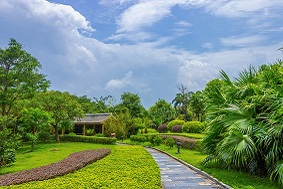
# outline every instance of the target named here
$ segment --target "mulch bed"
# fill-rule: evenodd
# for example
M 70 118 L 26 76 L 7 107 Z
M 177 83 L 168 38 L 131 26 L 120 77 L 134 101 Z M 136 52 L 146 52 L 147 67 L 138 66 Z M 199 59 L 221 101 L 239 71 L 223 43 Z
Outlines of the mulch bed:
M 108 155 L 111 151 L 108 149 L 99 149 L 97 150 L 87 150 L 79 152 L 74 153 L 69 156 L 66 158 L 56 163 L 52 163 L 52 164 L 28 170 L 24 170 L 19 172 L 13 173 L 8 174 L 0 176 L 0 186 L 4 186 L 16 184 L 20 184 L 32 181 L 36 181 L 45 180 L 70 173 L 80 169 Z

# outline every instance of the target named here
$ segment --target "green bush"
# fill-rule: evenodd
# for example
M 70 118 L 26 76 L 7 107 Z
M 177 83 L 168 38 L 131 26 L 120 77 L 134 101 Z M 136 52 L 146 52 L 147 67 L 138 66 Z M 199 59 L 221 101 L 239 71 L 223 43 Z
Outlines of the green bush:
M 18 140 L 19 138 L 20 137 L 11 135 L 11 132 L 7 130 L 9 129 L 5 129 L 1 131 L 0 132 L 0 168 L 3 166 L 12 164 L 13 163 L 16 161 L 15 154 L 16 156 L 15 150 L 17 149 L 18 145 Z
M 185 123 L 184 122 L 183 128 L 183 132 L 190 133 L 202 133 L 204 129 L 204 124 L 198 121 L 189 121 Z
M 40 140 L 42 142 L 49 142 L 51 140 L 51 136 L 50 132 L 46 131 L 40 131 L 38 134 L 38 140 Z
M 168 130 L 171 131 L 172 131 L 172 127 L 176 125 L 182 125 L 182 127 L 185 122 L 186 121 L 177 119 L 175 120 L 170 121 L 167 125 Z
M 67 135 L 63 135 L 65 136 L 59 136 L 60 141 L 78 142 L 94 143 L 97 144 L 115 144 L 116 142 L 116 138 L 101 137 L 87 136 L 82 136 L 76 135 L 78 136 Z
M 172 138 L 167 138 L 164 140 L 164 144 L 168 147 L 169 147 L 169 149 L 173 148 L 174 144 L 175 144 L 175 140 Z
M 130 137 L 130 141 L 135 142 L 141 142 L 142 143 L 147 141 L 147 137 L 143 135 L 131 135 Z
M 163 141 L 162 137 L 158 135 L 151 135 L 149 139 L 150 143 L 154 146 L 159 146 Z

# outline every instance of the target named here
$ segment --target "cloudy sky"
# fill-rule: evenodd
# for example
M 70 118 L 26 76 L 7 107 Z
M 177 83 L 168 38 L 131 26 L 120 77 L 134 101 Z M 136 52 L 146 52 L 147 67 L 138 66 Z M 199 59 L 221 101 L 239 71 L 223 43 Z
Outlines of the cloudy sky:
M 90 98 L 111 95 L 119 102 L 122 92 L 131 92 L 140 96 L 143 105 L 147 108 L 152 105 L 160 98 L 171 102 L 178 91 L 177 85 L 183 84 L 191 91 L 203 90 L 208 81 L 219 76 L 219 70 L 223 69 L 231 77 L 235 76 L 242 70 L 250 65 L 259 66 L 263 64 L 274 62 L 283 57 L 282 52 L 277 49 L 283 46 L 283 4 L 281 0 L 129 0 L 0 0 L 0 47 L 3 49 L 7 47 L 10 38 L 14 38 L 23 45 L 25 50 L 37 58 L 42 65 L 42 71 L 52 83 L 50 89 L 63 91 L 67 91 L 78 96 L 86 95 Z

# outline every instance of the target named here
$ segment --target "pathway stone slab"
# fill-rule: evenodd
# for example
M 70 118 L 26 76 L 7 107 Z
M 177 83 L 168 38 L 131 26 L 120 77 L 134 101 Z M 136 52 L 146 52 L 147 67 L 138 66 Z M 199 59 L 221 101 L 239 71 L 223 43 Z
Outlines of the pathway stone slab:
M 219 185 L 208 178 L 207 178 L 186 166 L 178 161 L 167 155 L 154 149 L 148 148 L 146 148 L 147 150 L 152 156 L 157 163 L 160 168 L 161 178 L 163 185 L 166 189 L 211 189 L 224 188 Z

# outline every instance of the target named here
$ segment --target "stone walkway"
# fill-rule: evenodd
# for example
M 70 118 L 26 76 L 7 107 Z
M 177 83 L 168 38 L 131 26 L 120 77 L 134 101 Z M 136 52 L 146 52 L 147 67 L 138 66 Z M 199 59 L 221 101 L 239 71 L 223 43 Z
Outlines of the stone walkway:
M 147 150 L 152 156 L 157 163 L 160 168 L 161 175 L 161 179 L 163 184 L 163 187 L 167 189 L 217 189 L 215 188 L 221 189 L 230 188 L 229 186 L 225 186 L 225 185 L 213 179 L 212 179 L 204 174 L 199 173 L 199 172 L 189 168 L 189 167 L 173 158 L 157 150 L 149 148 L 146 148 Z

